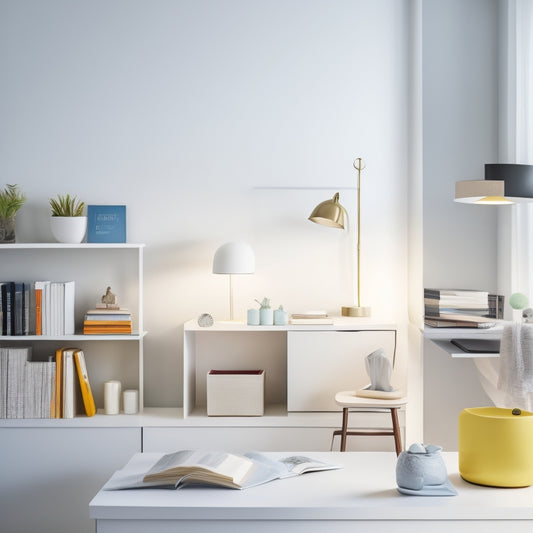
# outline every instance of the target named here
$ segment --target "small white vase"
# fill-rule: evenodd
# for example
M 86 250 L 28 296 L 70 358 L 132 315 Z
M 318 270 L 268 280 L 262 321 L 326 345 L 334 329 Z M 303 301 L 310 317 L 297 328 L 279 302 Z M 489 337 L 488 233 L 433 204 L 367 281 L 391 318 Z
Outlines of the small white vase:
M 70 243 L 74 244 L 81 243 L 85 236 L 87 228 L 87 216 L 71 217 L 64 217 L 52 216 L 50 219 L 50 225 L 53 236 L 59 243 Z

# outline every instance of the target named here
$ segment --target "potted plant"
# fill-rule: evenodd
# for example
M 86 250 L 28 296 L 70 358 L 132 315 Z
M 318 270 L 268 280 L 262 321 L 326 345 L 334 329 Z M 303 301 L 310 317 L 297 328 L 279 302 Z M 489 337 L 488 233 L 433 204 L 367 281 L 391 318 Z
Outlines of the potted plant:
M 8 184 L 4 189 L 0 190 L 0 243 L 12 243 L 16 242 L 15 229 L 15 215 L 25 202 L 26 198 L 17 185 Z
M 52 233 L 57 241 L 63 243 L 81 243 L 86 233 L 87 225 L 87 217 L 84 215 L 85 203 L 76 197 L 66 194 L 64 195 L 59 195 L 55 198 L 50 199 L 51 216 L 50 221 L 51 229 Z

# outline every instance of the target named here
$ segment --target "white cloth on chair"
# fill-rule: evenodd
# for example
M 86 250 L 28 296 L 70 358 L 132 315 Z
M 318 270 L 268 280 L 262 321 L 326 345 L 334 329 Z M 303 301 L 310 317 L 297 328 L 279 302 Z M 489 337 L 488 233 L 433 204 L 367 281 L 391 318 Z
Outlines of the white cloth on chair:
M 533 403 L 533 324 L 524 324 L 515 322 L 510 325 L 505 326 L 502 335 L 500 350 L 500 363 L 498 383 L 498 389 L 505 393 L 504 407 L 511 408 L 517 407 L 528 411 L 532 411 Z
M 389 360 L 382 349 L 378 349 L 367 356 L 365 362 L 366 370 L 371 382 L 369 389 L 378 391 L 391 392 L 394 388 L 390 385 L 391 369 L 391 365 Z
M 361 397 L 383 399 L 397 399 L 402 397 L 402 393 L 398 390 L 393 388 L 390 382 L 392 369 L 390 361 L 385 354 L 384 350 L 380 348 L 368 355 L 365 359 L 365 366 L 371 382 L 368 386 L 355 392 L 355 395 Z

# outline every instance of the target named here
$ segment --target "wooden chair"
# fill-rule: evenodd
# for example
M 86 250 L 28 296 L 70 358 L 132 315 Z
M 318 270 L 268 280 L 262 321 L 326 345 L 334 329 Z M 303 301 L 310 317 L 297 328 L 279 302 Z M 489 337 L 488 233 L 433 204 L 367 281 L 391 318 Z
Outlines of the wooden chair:
M 342 424 L 342 429 L 333 431 L 333 437 L 341 435 L 340 452 L 346 451 L 346 441 L 348 436 L 393 436 L 395 444 L 396 454 L 399 455 L 402 450 L 402 440 L 397 411 L 407 403 L 407 398 L 403 397 L 397 398 L 377 398 L 356 396 L 356 391 L 342 391 L 335 394 L 335 402 L 343 409 Z M 348 430 L 348 419 L 350 410 L 361 414 L 372 412 L 383 412 L 389 411 L 391 416 L 392 425 L 391 429 L 372 429 Z

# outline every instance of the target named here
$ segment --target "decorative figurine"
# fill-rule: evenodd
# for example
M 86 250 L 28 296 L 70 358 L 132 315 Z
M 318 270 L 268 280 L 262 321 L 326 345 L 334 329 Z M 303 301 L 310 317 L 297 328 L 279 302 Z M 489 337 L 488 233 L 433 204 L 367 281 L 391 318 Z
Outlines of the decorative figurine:
M 213 325 L 214 321 L 211 315 L 207 313 L 202 313 L 198 318 L 198 325 L 201 327 L 209 327 Z
M 452 496 L 457 494 L 456 490 L 448 479 L 446 467 L 443 459 L 440 453 L 442 447 L 434 445 L 427 445 L 416 443 L 410 446 L 408 451 L 402 451 L 398 458 L 396 468 L 396 479 L 399 492 L 410 495 L 433 496 Z
M 101 297 L 101 301 L 96 304 L 96 308 L 119 309 L 118 298 L 115 294 L 111 292 L 111 288 L 112 287 L 108 286 L 105 294 Z
M 522 310 L 522 316 L 523 318 L 525 323 L 533 323 L 533 309 L 531 308 L 527 308 Z

